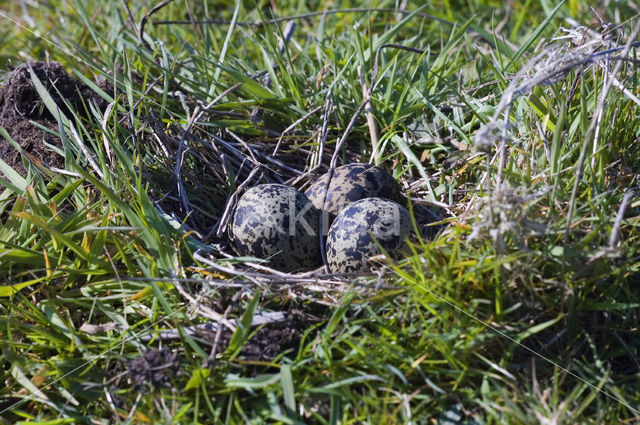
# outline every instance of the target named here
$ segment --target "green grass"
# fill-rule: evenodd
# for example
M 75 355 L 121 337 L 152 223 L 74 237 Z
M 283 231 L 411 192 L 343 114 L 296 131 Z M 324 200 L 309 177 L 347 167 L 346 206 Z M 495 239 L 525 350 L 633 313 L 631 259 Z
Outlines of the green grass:
M 88 113 L 60 118 L 59 134 L 68 175 L 28 166 L 27 177 L 2 166 L 0 217 L 0 423 L 308 423 L 571 424 L 636 423 L 640 418 L 639 311 L 640 255 L 638 181 L 640 166 L 640 112 L 636 103 L 614 86 L 607 96 L 595 151 L 592 129 L 606 74 L 597 64 L 572 70 L 513 99 L 503 170 L 499 170 L 499 138 L 483 152 L 477 133 L 505 115 L 493 116 L 504 94 L 523 77 L 534 75 L 530 62 L 572 19 L 599 31 L 597 18 L 583 2 L 513 1 L 508 16 L 502 1 L 407 2 L 406 8 L 446 20 L 378 11 L 341 13 L 301 18 L 282 56 L 278 44 L 286 22 L 248 27 L 244 23 L 360 4 L 311 2 L 241 3 L 175 0 L 154 14 L 144 28 L 145 49 L 120 1 L 53 0 L 22 11 L 18 2 L 0 2 L 0 69 L 30 59 L 59 61 L 73 76 L 89 82 L 97 75 L 116 76 L 116 90 L 104 94 L 114 106 L 105 113 L 87 105 Z M 315 108 L 320 108 L 286 133 L 277 159 L 296 169 L 311 169 L 320 159 L 326 165 L 363 97 L 357 68 L 371 84 L 377 50 L 387 43 L 423 50 L 424 54 L 388 47 L 381 50 L 372 98 L 382 162 L 401 181 L 412 184 L 411 197 L 451 206 L 441 212 L 445 225 L 434 238 L 413 241 L 411 255 L 388 267 L 379 289 L 373 277 L 342 283 L 258 284 L 254 277 L 229 272 L 239 260 L 208 257 L 207 245 L 218 241 L 208 233 L 222 214 L 227 196 L 245 181 L 248 170 L 238 173 L 239 159 L 212 136 L 238 143 L 231 135 L 271 153 L 283 131 Z M 257 311 L 304 311 L 318 319 L 305 322 L 302 338 L 271 361 L 249 360 L 238 354 L 257 330 L 239 324 L 227 347 L 221 344 L 214 363 L 208 362 L 212 345 L 183 331 L 189 326 L 212 321 L 197 313 L 185 294 L 246 325 Z M 149 348 L 166 348 L 178 354 L 180 372 L 167 387 L 135 386 L 123 372 Z M 338 159 L 372 161 L 372 148 L 365 116 L 358 117 Z M 619 27 L 612 39 L 623 46 L 638 19 L 633 7 L 614 2 L 598 11 Z M 634 62 L 621 65 L 616 78 L 634 94 L 639 84 Z M 234 20 L 235 24 L 153 25 L 153 21 L 189 18 Z M 180 329 L 178 340 L 142 339 L 153 330 Z M 128 2 L 136 27 L 149 10 L 145 2 Z M 179 143 L 194 114 L 215 99 L 219 100 L 190 127 L 191 139 Z M 179 152 L 184 190 L 182 198 L 172 177 Z M 325 150 L 320 152 L 324 107 L 330 99 Z M 271 175 L 296 176 L 278 164 L 265 162 Z M 616 230 L 616 218 L 626 193 L 631 197 Z M 264 71 L 271 77 L 270 87 L 254 76 Z M 395 8 L 396 2 L 380 1 L 371 8 Z M 56 110 L 44 89 L 40 90 L 45 106 Z M 90 333 L 83 324 L 111 326 Z M 566 40 L 555 44 L 577 49 Z

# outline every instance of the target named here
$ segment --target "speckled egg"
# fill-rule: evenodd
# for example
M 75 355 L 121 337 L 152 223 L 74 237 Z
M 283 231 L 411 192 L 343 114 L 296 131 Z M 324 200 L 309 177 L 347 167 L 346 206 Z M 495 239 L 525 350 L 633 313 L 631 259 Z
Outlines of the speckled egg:
M 329 268 L 332 272 L 365 272 L 369 270 L 368 261 L 370 257 L 380 254 L 380 250 L 374 241 L 375 240 L 382 246 L 387 253 L 391 254 L 404 246 L 406 237 L 411 233 L 411 220 L 410 215 L 406 208 L 395 202 L 386 199 L 376 198 L 367 198 L 352 203 L 339 213 L 330 228 L 327 236 L 326 247 L 326 255 Z
M 322 176 L 308 188 L 305 194 L 313 203 L 315 207 L 328 213 L 330 223 L 340 211 L 349 204 L 362 199 L 375 197 L 388 199 L 403 204 L 404 202 L 400 185 L 391 175 L 382 168 L 370 164 L 352 163 L 335 169 L 324 200 L 325 192 L 329 179 L 329 173 Z
M 242 195 L 237 204 L 230 225 L 230 236 L 237 254 L 268 260 L 268 266 L 287 272 L 294 271 L 307 270 L 320 266 L 322 262 L 317 233 L 320 212 L 303 193 L 290 186 L 278 184 L 263 184 L 250 189 Z

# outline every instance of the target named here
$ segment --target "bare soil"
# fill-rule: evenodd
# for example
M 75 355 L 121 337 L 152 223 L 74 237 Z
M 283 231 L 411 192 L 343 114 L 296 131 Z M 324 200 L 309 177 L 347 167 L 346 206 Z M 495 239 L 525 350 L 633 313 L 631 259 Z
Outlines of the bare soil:
M 27 62 L 11 70 L 0 90 L 0 126 L 4 127 L 12 139 L 22 148 L 28 159 L 39 166 L 63 168 L 65 160 L 46 146 L 45 142 L 57 147 L 62 146 L 59 137 L 40 128 L 34 122 L 58 134 L 58 122 L 47 108 L 39 95 L 31 78 L 30 67 L 50 95 L 62 113 L 71 118 L 71 108 L 82 116 L 88 117 L 88 102 L 93 102 L 101 109 L 106 109 L 106 101 L 84 84 L 70 77 L 58 62 Z M 0 137 L 0 158 L 22 175 L 26 173 L 21 155 L 8 140 Z
M 145 384 L 149 384 L 153 387 L 167 387 L 171 386 L 171 381 L 180 374 L 180 364 L 177 353 L 165 347 L 161 349 L 153 348 L 143 352 L 141 356 L 131 361 L 127 372 L 130 379 L 133 383 L 133 388 L 138 389 Z

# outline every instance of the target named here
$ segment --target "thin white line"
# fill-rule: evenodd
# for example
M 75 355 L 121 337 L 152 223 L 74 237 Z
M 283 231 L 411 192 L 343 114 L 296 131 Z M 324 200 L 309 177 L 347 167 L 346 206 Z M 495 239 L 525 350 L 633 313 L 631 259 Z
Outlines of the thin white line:
M 126 343 L 138 337 L 142 334 L 162 321 L 170 318 L 179 312 L 187 308 L 189 304 L 185 303 L 183 306 L 175 310 L 171 313 L 160 318 L 138 332 L 124 339 L 119 343 L 108 349 L 98 354 L 94 357 L 86 361 L 79 366 L 73 369 L 62 376 L 54 380 L 43 387 L 39 388 L 39 391 L 42 392 L 72 374 L 104 356 L 108 353 L 122 346 Z M 35 393 L 31 393 L 30 395 L 11 405 L 0 412 L 0 415 L 16 407 L 21 405 L 27 401 L 32 400 L 36 395 Z M 255 270 L 252 266 L 247 270 L 229 279 L 230 282 L 241 277 L 253 270 Z M 219 285 L 212 287 L 210 291 L 203 294 L 206 296 L 216 289 L 224 285 L 224 283 L 220 283 Z M 267 261 L 274 256 L 280 253 L 282 251 L 279 251 L 264 260 Z M 171 281 L 172 279 L 168 277 L 167 281 Z
M 480 319 L 411 279 L 402 275 L 393 269 L 391 269 L 394 273 L 459 311 L 505 338 L 518 345 L 542 359 L 603 394 L 623 405 L 635 413 L 640 415 L 640 410 L 636 409 L 614 396 L 592 384 L 584 379 L 541 354 L 514 339 L 493 326 L 484 322 Z M 188 306 L 184 305 L 170 314 L 159 319 L 145 328 L 114 346 L 97 355 L 71 371 L 43 387 L 39 390 L 45 390 L 78 370 L 97 360 L 106 354 L 127 342 L 139 336 L 150 328 L 167 319 L 186 308 Z M 102 75 L 110 79 L 113 83 L 117 83 L 116 78 L 111 76 L 96 66 L 71 52 L 64 47 L 53 42 L 45 37 L 34 32 L 34 31 L 0 12 L 0 16 L 10 21 L 16 25 L 64 52 L 79 61 L 87 65 Z M 4 409 L 0 413 L 1 414 L 34 398 L 36 394 L 32 394 Z M 169 112 L 168 108 L 164 107 L 151 98 L 146 97 L 147 100 Z M 232 277 L 229 281 L 235 280 L 241 277 L 246 273 L 250 271 L 250 269 L 239 275 Z M 136 90 L 132 86 L 131 90 L 145 99 L 145 94 Z M 221 283 L 210 290 L 207 294 L 223 285 Z M 469 111 L 466 115 L 472 114 L 474 111 Z M 417 141 L 409 144 L 409 146 L 414 145 Z M 211 136 L 212 133 L 204 131 Z M 262 165 L 269 169 L 267 165 Z M 444 125 L 439 128 L 444 128 Z
M 640 415 L 640 410 L 637 409 L 619 399 L 613 395 L 591 383 L 557 363 L 516 340 L 490 324 L 485 322 L 451 302 L 407 276 L 398 273 L 394 268 L 388 267 L 387 268 L 394 272 L 397 276 L 422 289 L 439 300 L 445 303 L 483 325 L 503 337 L 523 348 L 582 382 L 601 393 L 626 407 L 635 413 Z M 372 259 L 368 255 L 360 251 L 363 255 L 369 259 Z

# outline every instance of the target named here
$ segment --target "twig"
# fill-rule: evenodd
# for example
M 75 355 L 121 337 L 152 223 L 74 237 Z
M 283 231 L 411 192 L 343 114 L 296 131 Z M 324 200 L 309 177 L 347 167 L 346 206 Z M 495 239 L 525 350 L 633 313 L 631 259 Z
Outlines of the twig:
M 495 34 L 501 34 L 503 29 L 510 19 L 513 8 L 513 0 L 509 0 L 505 2 L 506 4 L 504 8 L 504 16 L 502 20 L 496 25 L 492 32 Z
M 254 153 L 253 149 L 250 148 L 245 141 L 230 130 L 226 128 L 226 133 L 236 140 L 238 144 L 239 144 L 247 150 L 251 159 L 253 163 L 257 166 L 261 164 L 255 156 Z
M 329 114 L 331 110 L 333 104 L 332 99 L 332 88 L 329 88 L 325 101 L 322 119 L 323 122 L 322 125 L 320 137 L 320 142 L 316 164 L 316 168 L 317 167 L 321 166 L 328 132 Z
M 610 76 L 610 77 L 614 86 L 619 89 L 631 100 L 639 106 L 640 106 L 640 98 L 639 98 L 635 95 L 628 89 L 613 75 Z M 600 66 L 604 68 L 604 67 L 601 63 Z
M 500 139 L 499 154 L 498 171 L 496 187 L 501 187 L 504 170 L 506 159 L 506 148 L 508 137 L 509 129 L 510 115 L 512 103 L 509 103 L 506 108 L 504 113 L 505 119 L 505 123 L 502 129 L 502 134 Z
M 178 150 L 176 154 L 176 162 L 175 173 L 177 184 L 178 195 L 182 203 L 185 214 L 189 214 L 191 209 L 187 197 L 185 188 L 181 176 L 184 153 L 186 152 L 184 148 L 186 140 L 191 128 L 204 112 L 208 110 L 221 99 L 223 98 L 226 92 L 225 91 L 210 102 L 202 109 L 197 105 L 194 110 L 193 114 L 183 132 L 179 142 Z
M 285 29 L 283 33 L 283 37 L 284 38 L 279 41 L 279 49 L 280 55 L 284 55 L 286 47 L 290 40 L 292 36 L 296 26 L 295 22 L 291 21 L 289 21 L 285 27 Z
M 218 348 L 221 338 L 223 331 L 223 327 L 218 327 L 210 353 L 207 358 L 203 360 L 202 364 L 202 368 L 208 367 L 209 369 L 213 369 Z M 227 320 L 230 313 L 234 305 L 242 295 L 244 291 L 239 291 L 233 296 L 231 301 L 225 310 L 224 315 L 224 319 Z
M 236 83 L 236 84 L 232 86 L 225 90 L 221 93 L 213 100 L 207 105 L 202 108 L 203 112 L 209 112 L 211 107 L 223 98 L 238 88 L 242 86 L 242 83 Z
M 276 156 L 279 149 L 281 145 L 284 135 L 296 127 L 302 122 L 320 110 L 323 106 L 319 106 L 308 112 L 289 126 L 282 132 L 274 149 L 271 156 Z
M 367 122 L 370 134 L 372 149 L 372 157 L 375 165 L 378 165 L 380 161 L 380 152 L 378 151 L 379 147 L 379 141 L 377 127 L 373 111 L 373 107 L 371 101 L 368 101 L 365 107 L 365 110 Z M 366 97 L 367 93 L 367 87 L 362 70 L 361 66 L 358 66 L 357 70 L 362 90 L 363 97 Z
M 600 137 L 600 133 L 601 125 L 604 113 L 604 107 L 599 109 L 596 119 L 593 141 L 592 146 L 591 166 L 595 168 L 596 160 L 596 154 L 597 154 Z M 609 71 L 610 61 L 606 59 L 603 67 L 604 71 L 603 88 L 601 101 L 604 105 L 604 103 L 608 94 L 608 90 L 611 86 L 612 82 L 610 82 L 610 73 Z
M 158 83 L 166 77 L 162 74 L 157 77 L 149 84 L 148 85 L 145 90 L 131 108 L 131 110 L 135 110 L 138 109 L 139 105 L 143 100 L 147 99 L 148 94 L 153 90 Z M 114 81 L 116 81 L 115 78 Z
M 144 38 L 144 28 L 146 24 L 150 17 L 164 7 L 174 0 L 164 0 L 159 4 L 153 7 L 141 20 L 139 25 L 138 36 L 139 41 L 141 42 L 146 49 L 152 52 L 153 50 L 149 44 L 148 44 Z M 191 24 L 193 22 L 189 21 L 187 22 Z
M 620 230 L 626 209 L 630 200 L 634 195 L 634 191 L 628 191 L 624 196 L 620 206 L 617 213 L 616 219 L 612 228 L 609 241 L 609 247 L 611 250 L 615 249 L 619 241 L 620 235 Z
M 142 397 L 142 393 L 140 390 L 137 395 L 133 405 L 126 419 L 128 422 L 132 418 Z
M 190 214 L 190 208 L 181 174 L 184 154 L 185 152 L 185 144 L 187 136 L 196 119 L 197 119 L 199 107 L 197 105 L 194 113 L 183 132 L 179 142 L 178 149 L 176 155 L 176 161 L 175 172 L 178 196 L 181 201 L 185 215 Z
M 235 325 L 228 320 L 226 316 L 221 315 L 212 309 L 202 304 L 192 296 L 185 291 L 180 282 L 174 282 L 174 285 L 180 294 L 189 301 L 196 308 L 196 312 L 203 315 L 209 319 L 217 322 L 218 323 L 222 324 L 232 331 L 235 331 Z
M 539 136 L 543 143 L 545 151 L 546 156 L 548 161 L 551 161 L 551 155 L 548 141 L 542 126 L 539 121 L 536 121 L 536 128 L 538 131 Z
M 264 272 L 256 272 L 249 270 L 238 270 L 231 267 L 223 266 L 213 261 L 202 256 L 200 249 L 193 254 L 194 259 L 207 265 L 217 271 L 230 275 L 238 277 L 245 277 L 253 283 L 261 287 L 277 282 L 282 282 L 286 284 L 333 284 L 358 285 L 351 282 L 352 278 L 365 277 L 362 272 L 346 273 L 319 273 L 318 270 L 322 270 L 322 267 L 317 270 L 305 273 L 295 274 L 282 272 L 268 267 L 261 264 L 247 263 L 243 263 L 255 270 L 264 270 Z M 335 279 L 342 278 L 346 279 L 345 282 Z M 367 284 L 362 286 L 369 287 Z
M 269 288 L 273 290 L 274 285 L 278 291 L 301 288 L 308 289 L 319 292 L 323 292 L 340 287 L 341 288 L 360 288 L 366 291 L 372 288 L 370 282 L 366 281 L 362 282 L 354 281 L 353 278 L 364 277 L 362 273 L 321 274 L 315 271 L 316 275 L 309 275 L 305 277 L 301 277 L 297 274 L 288 274 L 284 276 L 275 276 L 264 273 L 256 273 L 251 275 L 267 283 Z M 216 278 L 171 278 L 167 277 L 159 278 L 155 278 L 128 277 L 124 280 L 140 282 L 174 282 L 210 284 L 216 284 L 218 290 L 239 289 L 247 289 L 246 282 L 238 281 L 237 277 L 244 276 L 252 273 L 250 272 L 243 274 L 238 270 L 234 270 L 234 273 L 224 273 L 227 274 L 232 274 L 236 276 L 236 283 L 227 278 L 214 279 Z M 387 285 L 377 289 L 394 290 L 403 289 L 401 286 Z M 367 278 L 371 278 L 370 274 Z
M 295 185 L 301 181 L 307 179 L 321 168 L 325 149 L 326 140 L 328 133 L 329 114 L 332 107 L 332 88 L 330 87 L 325 98 L 322 117 L 322 126 L 318 136 L 319 140 L 318 148 L 311 157 L 310 161 L 312 165 L 311 169 L 302 174 L 291 181 L 287 182 L 291 185 Z M 313 165 L 314 161 L 316 165 Z
M 25 4 L 25 0 L 20 0 L 19 3 L 22 13 L 22 17 L 27 24 L 31 27 L 34 28 L 37 26 L 35 22 L 31 16 L 30 15 L 28 9 L 27 4 Z
M 248 160 L 254 167 L 259 166 L 266 166 L 255 160 L 250 156 L 245 155 L 242 151 L 237 148 L 233 146 L 228 142 L 214 134 L 208 134 L 212 137 L 212 141 L 201 139 L 196 136 L 192 136 L 194 140 L 205 146 L 210 147 L 212 150 L 217 151 L 216 144 L 218 144 L 227 149 L 230 162 L 239 167 Z M 238 171 L 238 175 L 240 174 Z
M 131 26 L 135 32 L 136 28 L 135 20 L 127 2 L 127 0 L 121 0 L 122 3 L 128 18 L 130 22 Z
M 216 225 L 212 229 L 205 239 L 208 239 L 211 235 L 215 233 L 219 237 L 224 233 L 229 219 L 237 198 L 244 189 L 253 179 L 255 175 L 260 169 L 260 167 L 255 167 L 250 173 L 249 175 L 237 188 L 229 197 L 226 203 L 224 212 Z
M 294 174 L 299 175 L 305 174 L 301 171 L 288 165 L 272 156 L 265 154 L 245 143 L 242 145 L 248 150 L 258 157 L 262 159 Z M 263 164 L 266 168 L 275 173 L 277 172 L 269 167 Z M 229 146 L 233 146 L 233 142 L 229 142 Z M 228 130 L 226 131 L 233 134 Z
M 111 395 L 111 394 L 107 388 L 106 384 L 103 388 L 108 404 L 113 412 L 112 421 L 116 421 L 119 420 L 114 418 L 119 418 L 118 412 L 115 406 L 115 404 Z
M 367 90 L 366 96 L 352 117 L 340 140 L 336 143 L 336 148 L 333 154 L 330 165 L 331 169 L 334 169 L 336 165 L 339 152 L 341 148 L 354 126 L 356 121 L 366 106 L 371 100 L 373 89 L 377 81 L 379 70 L 379 56 L 382 50 L 388 48 L 392 48 L 422 54 L 426 51 L 420 49 L 396 44 L 384 44 L 377 49 L 374 60 L 373 74 L 371 80 L 371 82 Z
M 93 158 L 91 154 L 83 142 L 73 124 L 69 123 L 69 127 L 74 138 L 78 146 L 91 166 L 101 179 L 104 179 L 104 175 L 97 164 Z M 58 108 L 58 114 L 60 113 Z
M 252 320 L 251 327 L 260 326 L 266 324 L 281 322 L 287 319 L 286 313 L 277 311 L 273 312 L 257 311 Z M 182 332 L 189 336 L 196 336 L 203 333 L 212 332 L 216 332 L 220 329 L 224 329 L 224 327 L 220 327 L 217 322 L 208 322 L 191 326 L 183 327 Z M 182 337 L 181 332 L 175 329 L 171 329 L 141 336 L 139 341 L 146 343 L 158 339 L 163 341 L 172 340 L 177 340 Z M 236 325 L 236 319 L 230 319 L 229 321 L 235 325 Z

